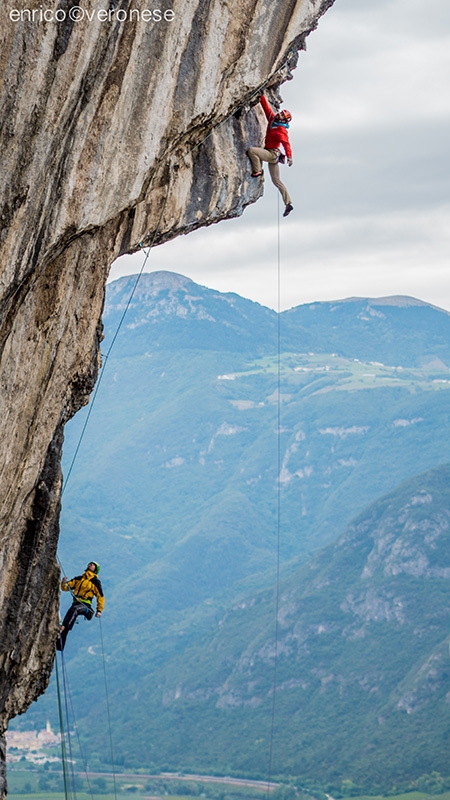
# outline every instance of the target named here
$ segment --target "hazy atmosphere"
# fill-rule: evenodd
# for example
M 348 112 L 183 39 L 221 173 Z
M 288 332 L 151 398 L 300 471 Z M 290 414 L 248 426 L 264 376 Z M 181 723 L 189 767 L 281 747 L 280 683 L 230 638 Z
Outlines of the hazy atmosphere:
M 450 592 L 450 329 L 449 234 L 450 0 L 164 0 L 168 18 L 149 0 L 61 0 L 8 11 L 5 0 L 0 65 L 1 146 L 0 387 L 0 800 L 124 800 L 131 795 L 158 800 L 450 800 Z M 257 147 L 290 149 L 283 117 L 244 106 L 267 85 L 274 108 L 277 86 L 290 123 L 293 164 L 280 167 L 282 201 L 265 165 L 260 177 Z M 166 238 L 173 241 L 117 259 L 127 249 Z M 292 80 L 281 82 L 305 39 Z
M 379 0 L 375 5 L 354 0 L 337 0 L 307 40 L 307 52 L 301 53 L 293 81 L 282 86 L 282 96 L 293 117 L 290 130 L 295 166 L 280 168 L 293 197 L 294 211 L 281 225 L 282 276 L 281 281 L 281 309 L 312 301 L 357 296 L 411 295 L 450 310 L 450 287 L 447 275 L 449 250 L 449 142 L 450 6 L 446 0 Z M 266 177 L 264 198 L 246 210 L 242 218 L 182 237 L 154 250 L 147 263 L 146 270 L 174 270 L 219 291 L 232 291 L 274 308 L 277 304 L 277 192 Z M 142 253 L 117 260 L 109 278 L 140 271 Z

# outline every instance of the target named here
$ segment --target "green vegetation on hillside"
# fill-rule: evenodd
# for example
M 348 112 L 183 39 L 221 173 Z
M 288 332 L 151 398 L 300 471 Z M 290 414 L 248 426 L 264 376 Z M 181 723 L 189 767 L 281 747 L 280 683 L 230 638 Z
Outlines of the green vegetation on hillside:
M 90 557 L 101 562 L 106 599 L 104 623 L 117 760 L 126 769 L 206 771 L 263 778 L 268 756 L 273 673 L 274 587 L 279 532 L 282 585 L 276 728 L 274 759 L 279 779 L 299 775 L 338 796 L 345 784 L 350 793 L 410 787 L 422 776 L 445 771 L 449 731 L 446 714 L 447 590 L 448 540 L 439 522 L 448 512 L 448 469 L 422 474 L 450 461 L 450 314 L 422 304 L 356 300 L 300 307 L 280 315 L 282 351 L 278 362 L 276 313 L 234 295 L 223 295 L 194 285 L 152 294 L 151 275 L 143 277 L 113 351 L 63 500 L 61 558 L 68 575 L 77 574 Z M 93 704 L 99 721 L 105 716 L 98 624 L 81 622 L 70 635 L 66 656 L 82 736 L 93 769 L 107 769 L 110 757 L 104 725 L 92 736 L 90 718 Z M 405 564 L 421 543 L 404 537 L 402 514 L 432 542 L 425 553 L 430 574 L 392 570 L 388 541 L 405 542 Z M 109 287 L 105 313 L 106 348 L 121 315 L 131 279 L 123 279 Z M 16 725 L 29 726 L 57 718 L 53 687 Z M 64 467 L 66 474 L 85 419 L 85 409 L 66 428 Z M 429 483 L 433 499 L 402 511 L 401 500 L 414 486 L 420 499 Z M 381 519 L 386 531 L 376 558 L 372 537 Z M 360 622 L 369 607 L 373 616 Z

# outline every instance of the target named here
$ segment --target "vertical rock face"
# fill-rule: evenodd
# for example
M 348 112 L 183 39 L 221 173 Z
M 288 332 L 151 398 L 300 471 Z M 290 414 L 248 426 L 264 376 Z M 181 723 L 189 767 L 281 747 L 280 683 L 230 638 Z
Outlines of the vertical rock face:
M 0 150 L 2 162 L 0 196 L 0 382 L 0 542 L 0 734 L 12 715 L 22 712 L 46 686 L 52 664 L 57 623 L 58 570 L 55 558 L 61 485 L 60 457 L 64 422 L 87 400 L 97 375 L 104 287 L 110 263 L 120 254 L 138 249 L 141 242 L 158 244 L 203 225 L 241 214 L 245 206 L 258 198 L 262 188 L 250 179 L 245 151 L 250 143 L 261 139 L 263 121 L 258 109 L 249 108 L 262 87 L 274 89 L 289 76 L 305 37 L 334 0 L 174 0 L 161 3 L 160 17 L 141 0 L 87 0 L 80 8 L 68 0 L 46 6 L 30 0 L 5 0 L 0 13 Z

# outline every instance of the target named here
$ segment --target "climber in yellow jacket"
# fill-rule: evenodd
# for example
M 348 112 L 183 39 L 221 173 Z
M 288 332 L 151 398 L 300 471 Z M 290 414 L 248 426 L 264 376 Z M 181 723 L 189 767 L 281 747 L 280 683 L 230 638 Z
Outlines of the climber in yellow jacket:
M 100 570 L 100 565 L 96 562 L 91 561 L 88 565 L 86 569 L 82 575 L 69 580 L 65 576 L 62 580 L 60 588 L 64 591 L 71 591 L 73 598 L 73 603 L 67 612 L 61 625 L 57 643 L 57 649 L 62 651 L 69 631 L 73 628 L 78 616 L 82 615 L 89 621 L 94 615 L 94 610 L 91 605 L 95 596 L 96 600 L 96 611 L 95 616 L 100 617 L 104 607 L 104 597 L 101 583 L 97 576 Z

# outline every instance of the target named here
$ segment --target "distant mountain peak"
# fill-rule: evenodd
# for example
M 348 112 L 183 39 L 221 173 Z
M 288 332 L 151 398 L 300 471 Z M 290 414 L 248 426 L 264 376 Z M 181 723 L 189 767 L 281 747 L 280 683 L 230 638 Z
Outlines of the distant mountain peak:
M 367 303 L 368 306 L 388 306 L 400 308 L 417 307 L 429 307 L 447 314 L 450 313 L 439 307 L 434 305 L 410 296 L 397 295 L 374 298 L 356 297 L 350 297 L 338 302 L 362 302 Z
M 147 289 L 152 287 L 157 291 L 168 289 L 172 291 L 177 291 L 181 289 L 189 290 L 196 284 L 189 278 L 178 273 L 163 270 L 150 273 L 145 273 L 141 276 L 140 280 Z
M 180 274 L 167 271 L 158 271 L 150 273 L 144 273 L 140 276 L 134 275 L 120 279 L 109 285 L 105 310 L 105 316 L 113 309 L 120 311 L 126 304 L 131 290 L 133 295 L 127 322 L 127 327 L 134 327 L 153 321 L 159 317 L 166 318 L 170 316 L 185 319 L 192 317 L 214 321 L 214 317 L 207 312 L 205 307 L 208 303 L 208 290 L 198 285 L 188 278 Z
M 241 351 L 247 347 L 254 353 L 269 342 L 274 346 L 276 330 L 276 312 L 233 293 L 223 293 L 199 284 L 180 274 L 169 271 L 157 271 L 123 277 L 108 284 L 103 317 L 105 324 L 111 330 L 120 322 L 126 309 L 126 318 L 122 333 L 122 338 L 125 331 L 140 329 L 142 336 L 139 344 L 135 342 L 130 346 L 145 348 L 162 346 L 163 339 L 166 347 L 171 341 L 171 347 L 184 347 L 206 349 Z
M 149 273 L 144 273 L 139 276 L 136 274 L 124 276 L 108 284 L 108 295 L 110 298 L 121 293 L 127 286 L 137 284 L 137 290 L 140 295 L 155 295 L 162 291 L 168 290 L 174 292 L 181 290 L 189 291 L 196 285 L 190 278 L 174 272 L 161 270 Z

